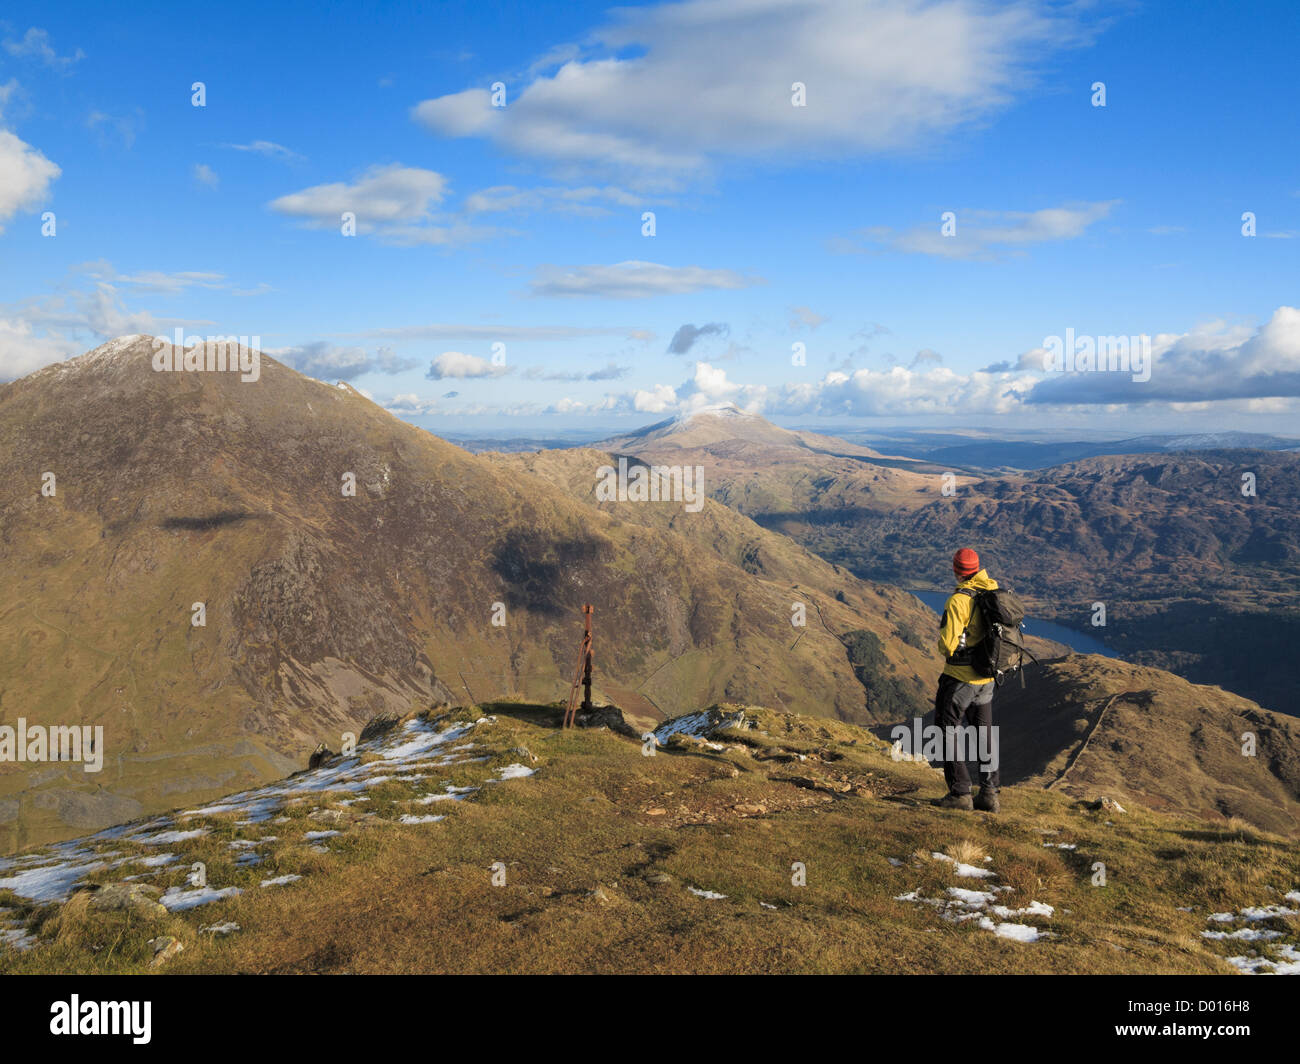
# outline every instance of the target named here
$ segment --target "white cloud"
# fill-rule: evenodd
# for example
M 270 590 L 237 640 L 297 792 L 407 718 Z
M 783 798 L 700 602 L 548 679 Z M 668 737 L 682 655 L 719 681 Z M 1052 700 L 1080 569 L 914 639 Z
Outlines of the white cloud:
M 833 371 L 817 382 L 788 384 L 767 405 L 768 412 L 793 415 L 846 416 L 868 417 L 938 414 L 1007 414 L 1018 408 L 1024 395 L 1033 385 L 1033 380 L 1010 373 L 990 373 L 983 371 L 964 374 L 942 367 L 922 370 L 895 366 L 885 370 L 861 369 L 851 372 Z
M 132 148 L 136 137 L 136 128 L 140 115 L 138 111 L 135 116 L 126 115 L 118 116 L 94 109 L 87 117 L 86 126 L 97 135 L 101 145 L 105 146 L 109 144 L 108 131 L 115 135 L 125 149 Z
M 197 184 L 208 188 L 215 189 L 219 186 L 220 180 L 216 172 L 208 164 L 195 164 L 193 168 L 193 177 Z
M 61 174 L 61 169 L 36 149 L 6 130 L 0 130 L 0 232 L 16 212 L 37 209 L 49 195 L 51 185 Z
M 36 335 L 28 322 L 0 317 L 0 380 L 6 381 L 16 379 L 54 362 L 82 353 L 84 349 L 81 344 L 58 335 Z
M 255 140 L 247 144 L 225 143 L 222 147 L 242 152 L 257 154 L 269 158 L 285 161 L 302 161 L 304 156 L 280 144 L 264 140 Z
M 351 380 L 370 372 L 394 374 L 416 369 L 418 362 L 398 356 L 387 346 L 372 352 L 358 346 L 338 346 L 325 341 L 315 341 L 304 344 L 281 348 L 265 348 L 264 352 L 303 374 L 322 380 Z
M 676 391 L 670 385 L 656 385 L 650 390 L 637 390 L 632 393 L 631 402 L 632 409 L 638 412 L 655 413 L 661 413 L 676 409 L 678 405 Z
M 1028 400 L 1036 404 L 1123 404 L 1216 402 L 1226 400 L 1268 400 L 1300 397 L 1300 308 L 1281 305 L 1257 331 L 1214 321 L 1184 334 L 1159 334 L 1152 336 L 1150 380 L 1135 382 L 1130 374 L 1115 372 L 1049 374 L 1034 389 Z
M 1107 217 L 1118 201 L 1070 204 L 1028 212 L 955 209 L 955 232 L 944 236 L 939 216 L 933 223 L 899 231 L 886 227 L 871 227 L 861 231 L 862 244 L 839 240 L 832 245 L 837 250 L 889 250 L 956 259 L 988 259 L 1035 244 L 1073 239 L 1081 236 L 1096 222 Z
M 462 209 L 469 214 L 514 212 L 548 210 L 562 213 L 595 217 L 611 214 L 611 205 L 630 208 L 639 207 L 643 201 L 641 197 L 615 186 L 541 187 L 526 189 L 508 185 L 487 188 L 466 197 Z
M 46 65 L 62 73 L 68 73 L 74 65 L 86 56 L 79 47 L 72 56 L 59 56 L 52 45 L 48 32 L 42 28 L 30 27 L 21 40 L 8 39 L 4 43 L 5 50 L 14 57 L 30 57 L 37 58 Z
M 474 229 L 462 223 L 435 224 L 442 220 L 434 212 L 448 194 L 448 182 L 444 176 L 431 170 L 393 164 L 372 167 L 353 183 L 338 182 L 314 186 L 277 198 L 269 206 L 278 213 L 301 219 L 310 228 L 340 229 L 344 212 L 355 214 L 357 233 L 374 236 L 388 243 L 409 246 L 425 244 L 444 245 L 463 243 L 489 234 L 489 230 Z
M 668 294 L 678 294 L 711 289 L 738 289 L 765 282 L 760 278 L 746 277 L 726 269 L 709 269 L 695 266 L 675 267 L 640 261 L 627 261 L 616 264 L 567 267 L 544 265 L 539 267 L 530 285 L 530 291 L 536 296 L 599 296 L 609 298 L 640 298 Z
M 805 306 L 795 306 L 790 308 L 790 316 L 789 325 L 791 329 L 797 329 L 805 327 L 809 329 L 814 330 L 829 319 Z
M 535 69 L 559 68 L 510 90 L 506 108 L 493 108 L 488 90 L 479 87 L 421 102 L 412 117 L 437 135 L 487 137 L 518 154 L 591 168 L 630 170 L 643 178 L 674 179 L 707 171 L 719 156 L 777 160 L 870 154 L 923 145 L 1005 108 L 1028 80 L 1031 64 L 1045 62 L 1057 48 L 1082 42 L 1085 35 L 1071 20 L 1042 2 L 996 4 L 986 0 L 874 0 L 686 0 L 680 3 L 620 9 L 580 47 L 553 51 Z M 792 106 L 792 83 L 805 83 L 807 106 Z
M 441 354 L 432 361 L 426 377 L 433 380 L 484 378 L 504 375 L 509 370 L 504 366 L 496 365 L 486 359 L 456 351 L 449 351 Z
M 11 78 L 8 82 L 0 85 L 0 121 L 4 118 L 5 112 L 12 100 L 20 95 L 22 91 L 20 86 L 16 79 Z
M 120 273 L 109 261 L 101 259 L 80 264 L 72 268 L 73 272 L 83 275 L 108 286 L 123 286 L 137 291 L 161 293 L 172 295 L 194 288 L 228 292 L 235 295 L 245 296 L 259 294 L 270 291 L 270 286 L 263 282 L 251 289 L 238 287 L 223 274 L 210 271 L 179 271 L 141 270 L 131 274 Z

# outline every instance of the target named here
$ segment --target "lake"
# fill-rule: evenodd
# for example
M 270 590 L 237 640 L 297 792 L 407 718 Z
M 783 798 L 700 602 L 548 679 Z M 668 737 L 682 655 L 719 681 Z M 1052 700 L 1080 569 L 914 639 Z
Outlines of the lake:
M 1119 656 L 1096 638 L 1081 632 L 1050 622 L 1026 617 L 1022 630 L 1027 634 L 1054 641 L 1065 645 L 1077 653 L 1090 653 L 1112 658 Z M 912 591 L 910 592 L 938 613 L 945 607 L 950 592 L 926 591 Z

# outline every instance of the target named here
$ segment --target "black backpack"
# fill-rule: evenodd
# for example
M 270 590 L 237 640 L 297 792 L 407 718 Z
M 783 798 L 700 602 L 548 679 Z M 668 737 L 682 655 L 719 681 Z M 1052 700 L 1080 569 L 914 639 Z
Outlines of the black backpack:
M 985 635 L 980 642 L 957 653 L 950 659 L 953 663 L 967 665 L 981 676 L 992 678 L 997 686 L 1001 686 L 1009 675 L 1019 672 L 1022 687 L 1024 683 L 1023 669 L 1026 657 L 1037 663 L 1037 659 L 1024 646 L 1022 626 L 1025 615 L 1024 607 L 1016 594 L 1009 589 L 1004 588 L 977 590 L 968 588 L 960 588 L 956 591 L 973 599 L 973 610 L 978 610 L 984 623 Z

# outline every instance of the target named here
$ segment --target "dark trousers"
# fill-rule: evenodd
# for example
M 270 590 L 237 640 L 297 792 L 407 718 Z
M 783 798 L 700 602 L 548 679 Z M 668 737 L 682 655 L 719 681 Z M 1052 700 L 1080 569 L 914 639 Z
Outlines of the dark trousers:
M 940 679 L 935 704 L 935 724 L 948 735 L 948 729 L 969 726 L 977 729 L 974 737 L 979 746 L 970 745 L 967 750 L 973 759 L 976 750 L 992 752 L 997 734 L 991 730 L 993 722 L 992 704 L 995 686 L 992 682 L 980 685 L 966 683 L 944 674 Z M 955 761 L 944 760 L 943 769 L 949 793 L 959 795 L 970 794 L 972 787 L 967 761 L 959 756 Z M 991 767 L 994 762 L 980 764 L 981 786 L 996 791 L 1000 785 L 1000 773 Z

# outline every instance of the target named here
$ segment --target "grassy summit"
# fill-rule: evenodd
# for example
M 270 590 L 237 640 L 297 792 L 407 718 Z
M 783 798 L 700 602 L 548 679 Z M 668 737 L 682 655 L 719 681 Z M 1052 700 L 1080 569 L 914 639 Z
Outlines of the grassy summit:
M 851 724 L 729 704 L 661 728 L 654 757 L 645 742 L 607 729 L 559 731 L 556 706 L 497 703 L 414 717 L 369 732 L 355 753 L 244 795 L 117 829 L 0 865 L 4 935 L 28 948 L 0 950 L 0 971 L 141 972 L 165 946 L 168 972 L 1228 972 L 1300 961 L 1300 853 L 1285 839 L 1236 823 L 1214 828 L 1129 805 L 1120 813 L 1044 789 L 1008 788 L 1002 816 L 942 812 L 925 802 L 942 791 L 940 777 L 928 764 L 894 761 L 887 745 Z M 103 885 L 125 881 L 155 888 L 118 909 Z M 72 890 L 67 868 L 97 865 L 79 877 L 100 891 Z M 187 884 L 195 862 L 204 863 L 206 887 Z M 1107 885 L 1093 885 L 1101 862 Z

